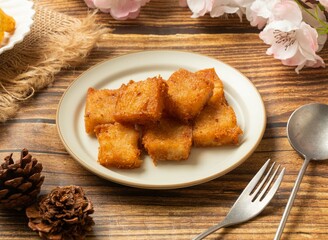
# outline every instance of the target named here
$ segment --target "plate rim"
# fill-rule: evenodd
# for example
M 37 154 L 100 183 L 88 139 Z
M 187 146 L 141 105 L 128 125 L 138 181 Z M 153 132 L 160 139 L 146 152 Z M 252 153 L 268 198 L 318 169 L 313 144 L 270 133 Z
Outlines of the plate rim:
M 144 189 L 163 190 L 168 189 L 174 189 L 190 187 L 211 181 L 224 175 L 233 170 L 246 161 L 254 152 L 260 143 L 262 139 L 266 129 L 267 118 L 265 106 L 262 98 L 258 90 L 251 80 L 238 70 L 232 66 L 226 63 L 221 60 L 214 57 L 208 56 L 208 55 L 190 51 L 178 50 L 163 50 L 160 49 L 156 50 L 145 50 L 137 51 L 109 58 L 101 61 L 93 65 L 83 72 L 73 80 L 65 90 L 61 97 L 57 106 L 56 117 L 56 128 L 59 135 L 60 139 L 68 153 L 80 164 L 88 171 L 102 178 L 115 183 L 131 187 L 139 188 Z M 71 148 L 66 142 L 60 130 L 59 121 L 60 108 L 65 97 L 69 91 L 82 76 L 87 74 L 92 71 L 99 66 L 107 62 L 132 55 L 146 53 L 153 54 L 170 53 L 188 54 L 197 55 L 200 57 L 205 57 L 221 63 L 222 64 L 232 69 L 242 76 L 251 86 L 259 99 L 261 100 L 260 103 L 263 120 L 261 130 L 255 143 L 243 157 L 237 162 L 233 164 L 224 170 L 216 174 L 203 178 L 187 182 L 188 183 L 162 184 L 152 184 L 150 183 L 146 185 L 129 181 L 128 180 L 109 176 L 96 169 L 92 168 L 86 163 L 77 156 Z

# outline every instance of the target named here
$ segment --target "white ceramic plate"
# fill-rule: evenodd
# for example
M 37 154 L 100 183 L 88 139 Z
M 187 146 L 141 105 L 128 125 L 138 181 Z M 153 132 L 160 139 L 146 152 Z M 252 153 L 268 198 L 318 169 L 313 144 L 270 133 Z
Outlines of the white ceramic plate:
M 230 66 L 218 60 L 205 56 L 188 52 L 168 51 L 145 51 L 114 58 L 97 65 L 81 75 L 70 85 L 59 103 L 56 120 L 59 134 L 68 152 L 81 164 L 92 172 L 106 179 L 125 185 L 142 188 L 159 189 L 170 189 L 191 186 L 211 180 L 225 174 L 235 168 L 250 156 L 261 140 L 265 129 L 266 117 L 264 106 L 260 95 L 254 85 L 242 74 Z M 240 146 L 208 148 L 193 148 L 188 160 L 179 162 L 171 161 L 160 162 L 155 167 L 148 155 L 143 157 L 144 162 L 141 168 L 132 170 L 108 169 L 97 163 L 98 145 L 97 138 L 86 135 L 84 127 L 84 111 L 87 88 L 92 87 L 97 89 L 106 88 L 115 89 L 132 79 L 138 81 L 160 74 L 165 80 L 176 70 L 183 68 L 193 71 L 214 67 L 224 84 L 226 98 L 235 110 L 239 124 L 244 132 Z
M 6 39 L 4 41 L 6 45 L 0 45 L 0 54 L 7 50 L 12 49 L 14 45 L 22 41 L 29 32 L 33 23 L 33 18 L 35 14 L 35 10 L 33 8 L 33 1 L 27 0 L 0 0 L 0 8 L 7 14 L 11 16 L 15 19 L 16 23 L 16 28 L 14 34 L 10 35 L 11 36 L 6 35 Z

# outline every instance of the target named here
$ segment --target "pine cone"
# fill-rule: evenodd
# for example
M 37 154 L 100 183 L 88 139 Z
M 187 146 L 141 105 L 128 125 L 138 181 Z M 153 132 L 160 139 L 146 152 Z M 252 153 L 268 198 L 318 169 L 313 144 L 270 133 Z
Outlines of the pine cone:
M 1 164 L 0 169 L 0 205 L 10 209 L 20 210 L 30 205 L 37 200 L 37 196 L 40 192 L 41 186 L 44 180 L 44 176 L 41 176 L 42 166 L 38 161 L 29 154 L 27 149 L 23 149 L 21 152 L 21 156 L 19 161 L 15 162 L 12 157 L 12 153 L 8 156 L 4 158 L 5 162 Z
M 29 219 L 29 223 L 28 225 L 33 231 L 37 231 L 42 238 L 42 239 L 63 240 L 73 239 L 76 240 L 84 239 L 87 233 L 91 231 L 94 224 L 93 218 L 88 215 L 94 213 L 92 202 L 86 197 L 82 188 L 77 186 L 67 186 L 65 187 L 58 187 L 52 190 L 50 194 L 40 197 L 39 201 L 26 209 L 26 214 Z

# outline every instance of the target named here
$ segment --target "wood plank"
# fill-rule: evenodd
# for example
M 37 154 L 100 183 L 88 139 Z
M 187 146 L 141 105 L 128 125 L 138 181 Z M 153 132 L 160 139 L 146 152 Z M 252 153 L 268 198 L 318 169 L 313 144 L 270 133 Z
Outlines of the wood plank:
M 192 20 L 189 9 L 179 7 L 177 0 L 153 0 L 142 9 L 138 20 L 116 21 L 108 14 L 98 12 L 96 18 L 99 23 L 113 29 L 112 33 L 105 35 L 103 39 L 82 64 L 62 71 L 56 75 L 55 82 L 47 88 L 40 91 L 32 98 L 24 104 L 18 114 L 12 119 L 0 126 L 0 161 L 13 151 L 16 160 L 22 148 L 26 147 L 44 166 L 43 173 L 46 177 L 41 194 L 49 193 L 55 186 L 76 185 L 82 186 L 94 204 L 95 212 L 93 216 L 96 224 L 87 239 L 143 240 L 148 239 L 168 240 L 175 239 L 179 240 L 190 239 L 207 228 L 222 220 L 238 196 L 266 159 L 270 158 L 286 168 L 286 175 L 277 194 L 267 208 L 256 218 L 246 223 L 234 227 L 223 229 L 212 235 L 207 239 L 247 240 L 254 239 L 273 239 L 294 182 L 304 160 L 291 148 L 286 135 L 286 124 L 291 112 L 301 105 L 312 102 L 328 103 L 328 70 L 307 68 L 296 74 L 293 67 L 283 66 L 280 62 L 265 54 L 267 47 L 259 38 L 258 29 L 251 27 L 245 19 L 241 23 L 238 17 L 218 18 L 204 17 Z M 223 61 L 239 70 L 243 74 L 256 86 L 263 99 L 267 114 L 267 126 L 262 140 L 254 153 L 241 165 L 227 174 L 209 182 L 187 188 L 160 191 L 132 188 L 102 179 L 85 169 L 67 153 L 57 133 L 55 120 L 57 107 L 62 95 L 70 84 L 82 73 L 96 64 L 122 55 L 146 50 L 172 50 L 189 51 L 209 56 Z M 327 239 L 328 199 L 327 185 L 328 169 L 328 162 L 316 162 L 309 165 L 303 180 L 285 229 L 283 239 L 301 240 L 306 239 Z M 0 209 L 0 239 L 40 239 L 37 235 L 28 228 L 24 213 Z M 46 0 L 38 2 L 44 6 L 78 18 L 87 17 L 88 11 L 83 0 Z M 328 49 L 326 46 L 319 54 L 327 63 L 328 59 Z

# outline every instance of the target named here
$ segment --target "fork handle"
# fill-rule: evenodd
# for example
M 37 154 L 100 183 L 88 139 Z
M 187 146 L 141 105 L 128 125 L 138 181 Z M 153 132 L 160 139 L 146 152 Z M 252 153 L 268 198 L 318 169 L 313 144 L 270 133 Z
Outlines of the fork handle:
M 274 240 L 278 240 L 280 239 L 287 220 L 288 216 L 290 212 L 295 198 L 301 182 L 307 167 L 311 159 L 312 158 L 307 157 L 306 156 L 302 166 L 295 183 L 288 201 L 285 209 L 280 223 L 278 229 L 274 238 Z
M 221 228 L 226 227 L 234 224 L 228 221 L 226 220 L 228 219 L 224 219 L 223 221 L 218 224 L 211 227 L 205 231 L 194 238 L 191 240 L 200 240 L 204 238 L 214 232 L 220 229 Z

